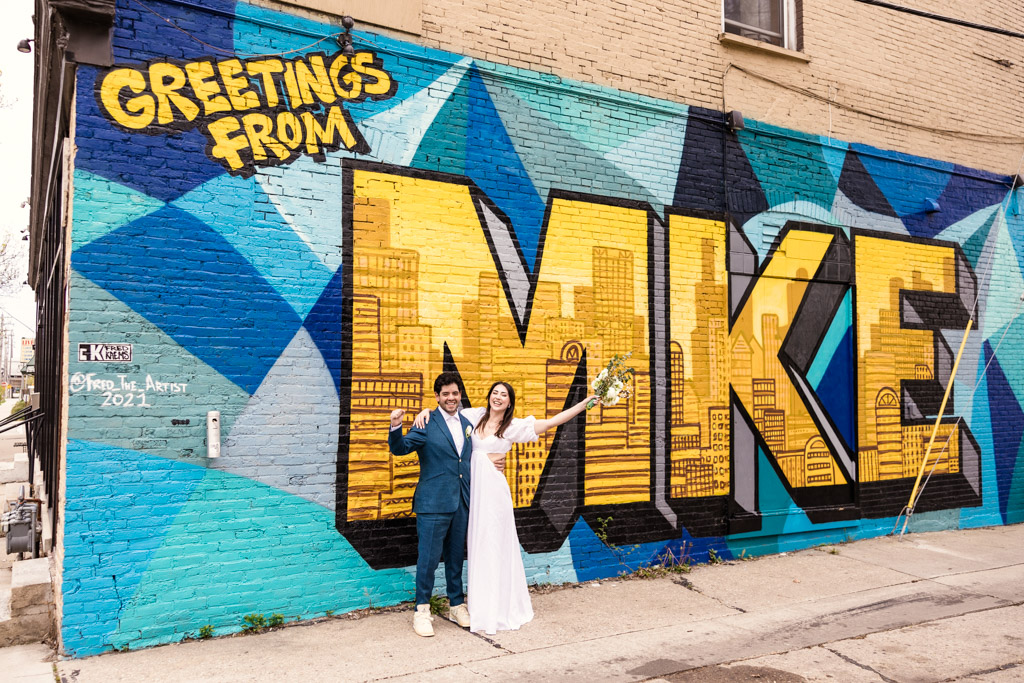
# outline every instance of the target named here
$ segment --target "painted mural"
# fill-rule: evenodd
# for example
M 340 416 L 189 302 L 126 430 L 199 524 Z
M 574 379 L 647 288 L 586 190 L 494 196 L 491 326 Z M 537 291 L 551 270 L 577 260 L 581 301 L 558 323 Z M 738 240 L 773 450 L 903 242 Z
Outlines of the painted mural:
M 505 465 L 530 582 L 562 583 L 616 575 L 669 553 L 692 560 L 766 553 L 890 532 L 922 468 L 929 477 L 910 528 L 978 527 L 1024 520 L 1023 393 L 1021 295 L 1024 290 L 1024 220 L 1010 178 L 760 124 L 732 133 L 720 113 L 461 57 L 356 29 L 352 57 L 334 49 L 339 28 L 242 2 L 147 2 L 181 31 L 130 0 L 118 2 L 113 68 L 79 67 L 70 292 L 70 344 L 131 344 L 130 361 L 71 356 L 62 635 L 65 650 L 76 655 L 180 640 L 211 624 L 219 634 L 240 630 L 245 613 L 282 613 L 291 619 L 407 601 L 413 596 L 415 455 L 392 456 L 386 445 L 389 412 L 433 407 L 432 380 L 440 370 L 458 370 L 474 405 L 496 378 L 512 382 L 522 414 L 551 415 L 587 395 L 589 382 L 612 354 L 631 352 L 636 373 L 629 400 L 596 409 L 510 453 Z M 972 330 L 928 462 L 923 458 L 968 320 Z M 207 458 L 206 413 L 222 416 L 222 457 Z

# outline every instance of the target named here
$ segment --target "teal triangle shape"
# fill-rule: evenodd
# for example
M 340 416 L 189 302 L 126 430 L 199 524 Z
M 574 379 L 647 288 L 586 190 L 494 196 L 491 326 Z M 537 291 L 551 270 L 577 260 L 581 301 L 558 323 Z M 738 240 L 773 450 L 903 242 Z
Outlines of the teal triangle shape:
M 80 169 L 75 169 L 73 178 L 74 190 L 74 208 L 72 232 L 72 245 L 77 248 L 105 235 L 122 226 L 165 206 L 165 202 L 116 182 Z
M 1001 218 L 1002 213 L 996 214 L 996 228 L 990 232 L 990 236 L 976 271 L 979 281 L 981 295 L 977 307 L 981 312 L 981 330 L 986 340 L 991 340 L 999 334 L 1006 324 L 1010 324 L 1019 329 L 1022 325 L 1020 296 L 1024 289 L 1024 279 L 1017 265 L 1015 248 Z M 1004 354 L 1006 348 L 1015 348 L 1012 346 L 1004 346 Z M 1010 344 L 1009 338 L 1005 344 Z
M 827 210 L 831 209 L 838 187 L 838 181 L 824 158 L 819 137 L 758 122 L 754 122 L 738 135 L 744 152 L 770 203 L 774 206 L 796 200 L 809 202 Z
M 988 399 L 988 386 L 984 354 L 980 354 L 976 364 L 977 384 L 969 424 L 972 434 L 977 442 L 981 453 L 982 504 L 980 508 L 963 509 L 964 514 L 961 518 L 961 528 L 971 528 L 1003 523 L 1001 512 L 995 467 L 993 428 L 991 411 Z
M 133 648 L 169 642 L 196 635 L 204 625 L 212 625 L 217 635 L 241 631 L 245 614 L 284 614 L 289 621 L 322 616 L 330 611 L 343 612 L 370 606 L 387 606 L 414 598 L 414 571 L 407 568 L 372 570 L 335 527 L 335 513 L 321 506 L 262 483 L 224 472 L 208 470 L 164 537 L 134 595 L 121 614 L 120 626 L 113 638 L 113 646 L 131 643 Z M 244 572 L 244 581 L 230 578 Z M 231 592 L 225 592 L 225 582 L 230 582 Z
M 625 172 L 653 195 L 661 205 L 669 206 L 673 204 L 686 132 L 686 117 L 678 117 L 637 133 L 633 139 L 605 155 L 607 159 Z
M 935 238 L 939 239 L 962 243 L 967 240 L 981 228 L 986 225 L 991 226 L 991 222 L 999 211 L 999 205 L 991 205 L 978 210 L 944 229 Z
M 813 388 L 817 391 L 833 357 L 843 340 L 846 333 L 850 328 L 853 320 L 852 299 L 852 289 L 846 292 L 824 338 L 819 345 L 807 374 L 807 379 Z
M 998 215 L 994 212 L 962 245 L 962 249 L 966 257 L 974 268 L 977 269 L 992 227 Z
M 329 164 L 322 164 L 308 156 L 301 156 L 289 165 L 258 169 L 255 178 L 279 214 L 325 267 L 334 273 L 343 261 L 339 235 L 342 222 L 342 179 L 340 171 L 340 153 L 334 153 L 337 159 L 328 154 Z M 302 192 L 295 192 L 295 187 L 302 187 Z
M 103 394 L 86 390 L 71 392 L 68 399 L 68 418 L 71 437 L 141 451 L 166 458 L 194 462 L 206 454 L 205 418 L 212 397 L 216 397 L 216 409 L 221 412 L 222 433 L 227 434 L 237 415 L 242 412 L 251 398 L 247 392 L 182 346 L 159 328 L 113 295 L 72 269 L 71 276 L 68 338 L 77 342 L 106 342 L 112 339 L 132 341 L 133 362 L 130 370 L 122 363 L 81 362 L 75 353 L 70 354 L 68 361 L 68 376 L 90 372 L 119 382 L 118 375 L 125 375 L 125 382 L 135 382 L 138 389 L 132 392 L 140 403 L 139 394 L 145 393 L 145 401 L 151 408 L 125 406 L 117 409 L 125 429 L 110 429 L 111 407 L 103 407 Z M 136 427 L 147 410 L 159 409 L 161 414 L 189 419 L 190 425 L 173 427 L 167 423 L 157 429 L 144 431 Z M 147 392 L 147 377 L 156 382 L 181 384 L 180 391 Z
M 519 97 L 519 93 L 504 83 L 489 82 L 485 80 L 487 90 L 517 153 L 539 196 L 546 200 L 552 188 L 641 201 L 657 205 L 657 200 L 653 194 L 629 177 L 600 153 L 577 139 L 558 126 L 549 118 L 531 107 L 529 103 Z M 530 140 L 545 139 L 545 145 L 530 144 Z M 566 168 L 572 168 L 572 175 L 567 177 Z M 551 150 L 557 150 L 553 156 Z
M 794 526 L 799 528 L 810 527 L 810 522 L 804 513 L 795 503 L 780 479 L 763 448 L 758 447 L 757 452 L 758 467 L 757 480 L 758 510 L 761 515 L 761 527 L 758 531 L 731 535 L 729 541 L 737 541 L 745 538 L 777 536 L 786 533 L 788 529 Z
M 758 447 L 758 507 L 762 512 L 771 511 L 786 511 L 787 513 L 779 530 L 781 534 L 785 527 L 785 519 L 795 512 L 803 514 L 798 508 L 770 462 L 763 448 Z
M 66 489 L 63 516 L 63 593 L 61 635 L 64 649 L 75 656 L 86 656 L 108 650 L 119 625 L 124 605 L 131 600 L 181 510 L 205 474 L 205 468 L 141 452 L 72 438 L 67 440 L 66 461 Z M 125 522 L 129 508 L 160 512 L 135 519 Z
M 635 108 L 642 110 L 644 118 L 654 126 L 676 117 L 687 115 L 688 106 L 649 97 L 580 82 L 562 80 L 555 76 L 542 75 L 505 65 L 477 62 L 489 86 L 498 83 L 575 139 L 595 151 L 601 156 L 629 142 L 636 133 L 637 121 L 632 117 L 623 116 L 624 109 Z M 547 83 L 537 83 L 538 76 Z
M 437 113 L 420 142 L 411 163 L 413 167 L 431 170 L 437 170 L 460 175 L 465 173 L 466 138 L 468 134 L 468 101 L 469 75 L 463 77 L 445 103 Z
M 822 156 L 835 182 L 838 184 L 845 162 L 848 149 L 848 143 L 823 136 L 819 136 Z

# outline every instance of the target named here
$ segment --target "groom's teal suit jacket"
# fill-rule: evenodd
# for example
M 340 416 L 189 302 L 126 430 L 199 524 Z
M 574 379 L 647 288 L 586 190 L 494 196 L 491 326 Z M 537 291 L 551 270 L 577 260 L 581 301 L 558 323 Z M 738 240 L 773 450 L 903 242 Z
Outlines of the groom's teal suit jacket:
M 464 444 L 461 452 L 457 451 L 452 435 L 445 422 L 443 412 L 438 408 L 431 412 L 429 422 L 424 429 L 412 428 L 404 437 L 400 428 L 389 432 L 389 448 L 394 455 L 403 455 L 416 451 L 419 456 L 420 474 L 413 501 L 413 513 L 455 513 L 461 501 L 468 506 L 470 493 L 470 458 L 472 450 L 470 434 L 473 426 L 460 414 Z

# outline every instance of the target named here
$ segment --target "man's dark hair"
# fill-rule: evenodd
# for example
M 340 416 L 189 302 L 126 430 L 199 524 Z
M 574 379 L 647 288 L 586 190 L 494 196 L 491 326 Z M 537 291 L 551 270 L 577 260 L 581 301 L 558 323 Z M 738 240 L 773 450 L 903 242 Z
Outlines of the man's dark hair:
M 434 393 L 439 394 L 442 387 L 452 384 L 456 384 L 461 394 L 465 394 L 464 385 L 458 372 L 447 371 L 440 374 L 434 381 Z

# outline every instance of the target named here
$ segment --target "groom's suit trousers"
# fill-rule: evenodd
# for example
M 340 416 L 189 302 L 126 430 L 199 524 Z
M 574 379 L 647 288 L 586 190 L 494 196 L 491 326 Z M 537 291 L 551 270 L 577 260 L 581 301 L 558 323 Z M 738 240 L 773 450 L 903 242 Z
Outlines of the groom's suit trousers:
M 469 513 L 468 506 L 463 503 L 453 513 L 418 513 L 416 519 L 418 539 L 418 551 L 416 581 L 416 605 L 429 603 L 435 581 L 435 575 L 440 559 L 444 558 L 447 593 L 451 606 L 462 604 L 465 600 L 462 577 L 462 571 L 465 558 L 466 539 Z

